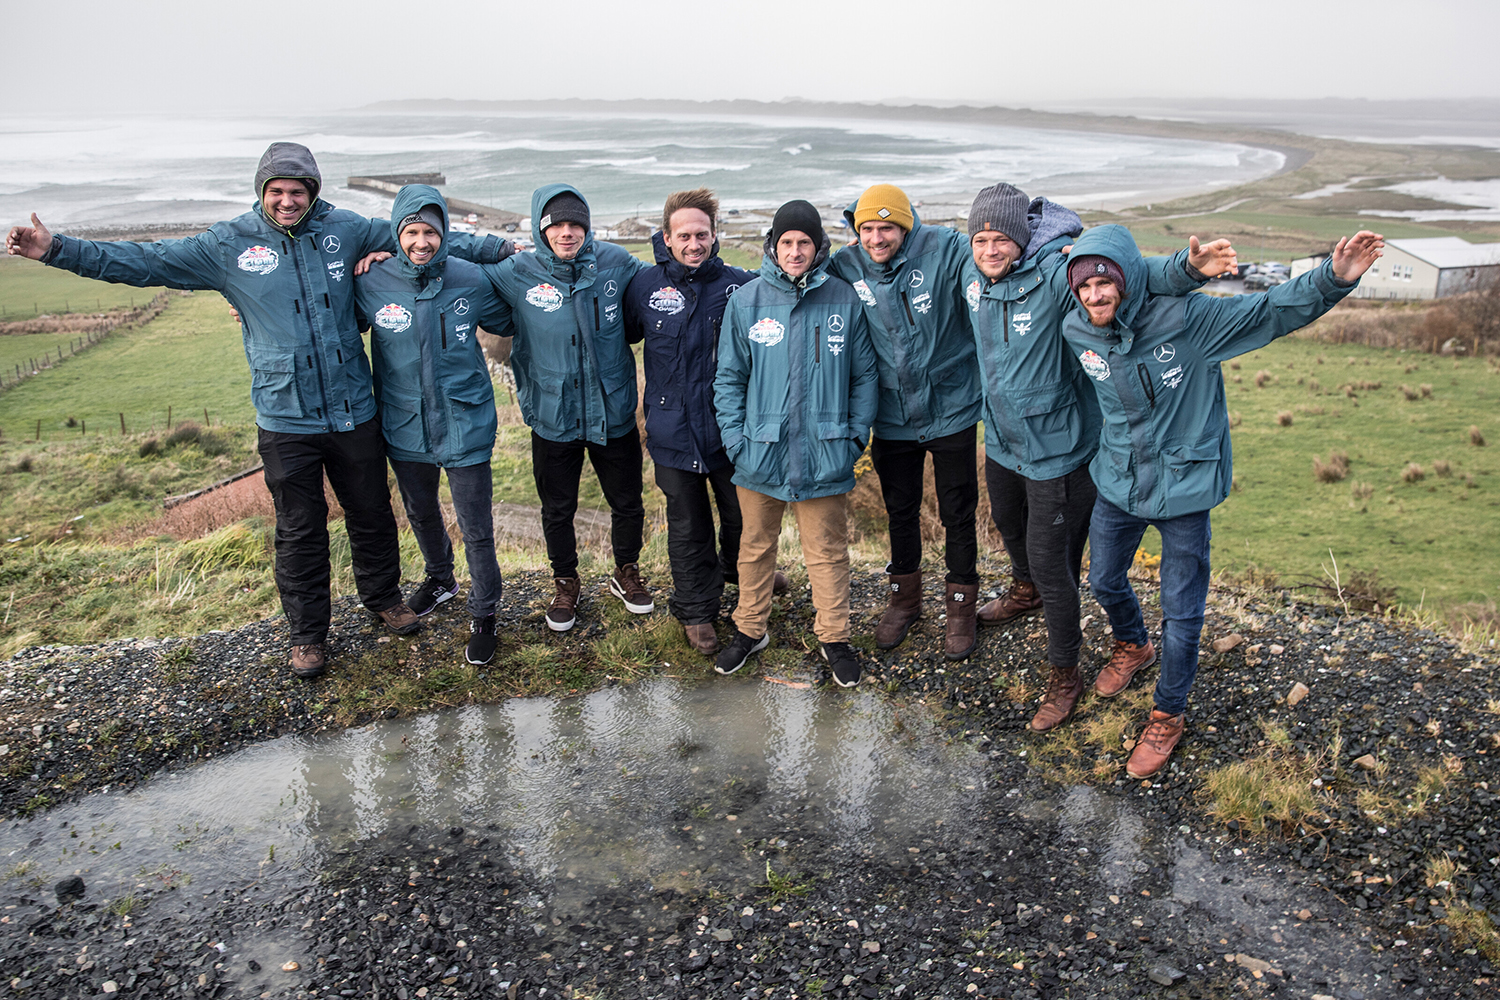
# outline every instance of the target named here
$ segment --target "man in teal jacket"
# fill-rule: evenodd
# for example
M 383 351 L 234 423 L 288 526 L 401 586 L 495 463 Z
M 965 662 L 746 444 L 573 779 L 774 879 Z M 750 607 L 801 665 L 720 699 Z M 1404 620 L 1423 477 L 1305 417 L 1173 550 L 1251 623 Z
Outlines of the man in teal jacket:
M 1187 700 L 1195 675 L 1210 572 L 1210 510 L 1227 497 L 1232 481 L 1230 434 L 1220 362 L 1259 348 L 1314 321 L 1348 295 L 1371 264 L 1381 256 L 1382 237 L 1366 230 L 1340 241 L 1323 265 L 1266 293 L 1223 298 L 1205 296 L 1155 297 L 1146 294 L 1145 264 L 1128 229 L 1111 225 L 1089 230 L 1076 243 L 1068 266 L 1069 282 L 1082 305 L 1063 320 L 1063 335 L 1096 394 L 1104 417 L 1100 447 L 1089 468 L 1098 490 L 1090 535 L 1090 586 L 1109 618 L 1116 640 L 1151 649 L 1151 643 L 1127 573 L 1146 527 L 1156 526 L 1162 539 L 1160 602 L 1162 614 L 1161 672 L 1155 688 L 1153 710 L 1126 767 L 1134 779 L 1150 778 L 1165 765 L 1183 733 Z M 1129 683 L 1131 670 L 1118 680 L 1120 689 Z
M 389 500 L 384 451 L 371 388 L 371 373 L 355 318 L 352 268 L 366 253 L 396 250 L 389 223 L 340 210 L 320 198 L 321 176 L 310 150 L 298 144 L 277 141 L 263 154 L 254 176 L 257 202 L 251 211 L 190 238 L 149 243 L 87 241 L 51 234 L 34 215 L 32 227 L 13 227 L 7 239 L 8 251 L 89 277 L 134 285 L 219 290 L 241 317 L 266 483 L 276 505 L 276 582 L 291 634 L 290 666 L 295 674 L 308 679 L 324 673 L 331 606 L 325 475 L 344 509 L 359 599 L 394 630 L 405 634 L 421 624 L 402 600 L 396 527 Z M 464 236 L 454 240 L 453 253 L 479 260 L 498 261 L 512 250 L 508 242 Z
M 774 218 L 759 276 L 732 295 L 725 310 L 715 388 L 715 407 L 723 444 L 732 462 L 743 522 L 739 559 L 740 596 L 734 616 L 737 632 L 716 659 L 718 673 L 736 672 L 751 654 L 766 647 L 778 540 L 784 511 L 789 504 L 797 519 L 816 614 L 814 629 L 836 683 L 851 687 L 860 679 L 861 665 L 849 642 L 850 628 L 847 495 L 855 483 L 853 467 L 864 448 L 877 407 L 878 373 L 860 300 L 851 285 L 827 273 L 829 243 L 816 208 L 800 199 L 781 206 Z
M 581 589 L 574 526 L 584 454 L 594 467 L 612 516 L 611 542 L 617 567 L 607 585 L 632 613 L 649 614 L 655 606 L 638 568 L 644 525 L 642 450 L 635 418 L 637 391 L 635 361 L 625 333 L 623 295 L 633 275 L 647 265 L 619 246 L 595 241 L 590 231 L 590 211 L 580 192 L 567 184 L 552 184 L 537 189 L 531 197 L 535 253 L 518 254 L 484 270 L 502 299 L 502 319 L 490 332 L 515 337 L 510 358 L 523 417 L 532 430 L 533 473 L 542 507 L 542 523 L 556 591 L 545 621 L 554 632 L 572 628 Z
M 361 326 L 370 329 L 375 390 L 388 458 L 397 478 L 407 516 L 425 560 L 426 579 L 408 602 L 418 616 L 426 615 L 458 594 L 453 550 L 439 504 L 439 473 L 446 469 L 455 514 L 462 532 L 471 582 L 468 604 L 472 624 L 465 659 L 476 665 L 490 662 L 496 646 L 496 610 L 503 587 L 493 537 L 491 458 L 497 427 L 493 387 L 476 331 L 499 323 L 502 304 L 478 265 L 448 257 L 449 208 L 439 191 L 426 185 L 406 185 L 395 198 L 391 225 L 399 247 L 397 257 L 378 263 L 354 281 Z
M 1041 609 L 1047 622 L 1049 678 L 1042 702 L 1030 725 L 1034 732 L 1048 731 L 1069 716 L 1083 690 L 1078 668 L 1081 645 L 1079 578 L 1095 493 L 1086 465 L 1098 445 L 1099 408 L 1060 335 L 1061 321 L 1073 302 L 1066 282 L 1067 249 L 1083 228 L 1075 212 L 1044 198 L 1032 199 L 1010 184 L 1000 183 L 981 190 L 971 206 L 968 223 L 972 252 L 962 279 L 984 390 L 986 478 L 992 516 L 1011 558 L 1013 581 L 1008 592 L 978 610 L 979 623 L 996 626 Z M 1153 257 L 1144 263 L 1150 292 L 1182 294 L 1234 264 L 1233 248 L 1224 240 L 1200 246 L 1194 238 L 1187 249 L 1169 257 Z M 1135 655 L 1131 649 L 1118 646 L 1114 658 Z M 1107 697 L 1119 692 L 1099 689 Z
M 880 398 L 870 450 L 887 511 L 890 543 L 889 602 L 875 630 L 876 647 L 889 650 L 900 644 L 921 614 L 921 511 L 926 457 L 931 454 L 939 513 L 946 535 L 945 654 L 949 660 L 964 660 L 976 646 L 975 613 L 978 584 L 975 514 L 978 500 L 976 428 L 981 415 L 981 395 L 973 338 L 968 327 L 959 277 L 970 253 L 965 236 L 953 228 L 923 225 L 906 194 L 891 184 L 870 187 L 843 213 L 860 240 L 833 255 L 828 272 L 852 284 L 861 301 L 877 359 Z

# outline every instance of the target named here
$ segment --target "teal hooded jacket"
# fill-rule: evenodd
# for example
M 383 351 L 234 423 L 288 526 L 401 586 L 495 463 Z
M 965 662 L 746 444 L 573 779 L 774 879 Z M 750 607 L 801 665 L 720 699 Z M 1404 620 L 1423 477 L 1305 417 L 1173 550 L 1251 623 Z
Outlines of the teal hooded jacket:
M 970 255 L 967 237 L 953 228 L 923 225 L 912 206 L 913 225 L 891 262 L 876 264 L 858 243 L 850 244 L 831 256 L 829 273 L 850 283 L 862 302 L 876 356 L 879 378 L 879 403 L 874 425 L 875 436 L 883 439 L 929 441 L 976 425 L 982 415 L 981 388 L 973 338 L 967 324 L 959 274 Z M 852 228 L 857 200 L 843 213 Z
M 1358 283 L 1345 284 L 1334 276 L 1330 261 L 1265 293 L 1220 298 L 1205 295 L 1153 296 L 1145 292 L 1145 263 L 1128 229 L 1110 224 L 1089 230 L 1077 241 L 1072 256 L 1100 255 L 1119 265 L 1126 281 L 1125 296 L 1110 327 L 1095 328 L 1080 304 L 1063 319 L 1062 334 L 1097 396 L 1104 420 L 1100 446 L 1089 469 L 1103 499 L 1142 519 L 1168 519 L 1211 509 L 1227 497 L 1232 480 L 1232 453 L 1221 361 L 1258 349 L 1312 322 L 1342 300 Z
M 962 283 L 984 388 L 985 451 L 988 459 L 1033 481 L 1065 476 L 1088 461 L 1097 449 L 1101 420 L 1098 404 L 1061 336 L 1061 323 L 1074 304 L 1066 274 L 1069 256 L 1062 251 L 1082 232 L 1082 222 L 1073 211 L 1043 198 L 1035 198 L 1027 211 L 1031 237 L 1022 258 L 1001 278 L 991 283 L 969 257 L 964 266 Z M 1185 249 L 1172 256 L 1145 259 L 1148 291 L 1171 295 L 1184 294 L 1202 283 L 1204 277 L 1188 270 Z
M 627 341 L 623 310 L 624 293 L 632 277 L 647 264 L 615 244 L 597 242 L 590 233 L 573 260 L 561 261 L 552 251 L 539 225 L 545 204 L 561 192 L 581 193 L 568 184 L 551 184 L 535 190 L 531 201 L 535 253 L 519 253 L 483 269 L 502 300 L 503 319 L 488 332 L 514 337 L 511 358 L 523 418 L 538 436 L 556 442 L 585 440 L 600 445 L 633 429 L 638 396 L 634 355 Z
M 788 502 L 848 493 L 855 486 L 854 464 L 866 446 L 877 408 L 878 370 L 860 299 L 849 284 L 827 273 L 827 237 L 812 269 L 793 280 L 777 265 L 768 235 L 765 258 L 757 278 L 740 287 L 728 300 L 723 321 L 715 386 L 715 407 L 723 444 L 735 467 L 734 484 Z
M 395 459 L 454 468 L 489 462 L 497 429 L 494 393 L 484 354 L 475 334 L 480 325 L 489 330 L 503 318 L 501 301 L 478 265 L 448 257 L 449 212 L 441 193 L 426 185 L 407 185 L 396 195 L 390 226 L 398 246 L 397 255 L 376 265 L 355 280 L 356 307 L 361 327 L 370 330 L 375 395 L 388 454 Z M 429 205 L 441 211 L 445 239 L 431 261 L 415 266 L 399 246 L 399 220 Z

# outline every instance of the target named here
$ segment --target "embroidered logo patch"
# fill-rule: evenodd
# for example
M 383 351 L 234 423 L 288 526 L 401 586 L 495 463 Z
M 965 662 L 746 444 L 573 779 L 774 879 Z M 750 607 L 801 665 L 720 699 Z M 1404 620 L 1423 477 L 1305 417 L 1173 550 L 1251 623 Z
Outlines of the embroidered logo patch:
M 1079 357 L 1080 362 L 1086 373 L 1098 381 L 1103 381 L 1108 379 L 1110 375 L 1110 369 L 1105 359 L 1092 350 L 1085 350 Z
M 839 356 L 844 348 L 845 338 L 842 334 L 830 333 L 826 339 L 827 347 L 830 354 L 836 357 Z
M 614 323 L 618 317 L 620 312 L 620 307 L 618 303 L 611 303 L 605 306 L 604 315 L 604 323 L 609 324 Z
M 777 345 L 784 339 L 785 331 L 783 324 L 773 318 L 767 317 L 758 321 L 750 327 L 747 336 L 752 342 L 768 347 Z
M 872 307 L 876 305 L 876 300 L 874 294 L 865 281 L 861 279 L 854 282 L 853 287 L 864 304 Z
M 548 283 L 542 283 L 527 290 L 524 297 L 528 303 L 549 313 L 557 311 L 562 307 L 563 301 L 562 293 L 554 286 Z
M 466 297 L 460 297 L 453 302 L 453 313 L 458 316 L 466 316 L 470 310 L 470 304 Z
M 614 297 L 618 291 L 618 284 L 613 280 L 607 280 L 604 286 L 603 293 L 605 297 Z
M 921 287 L 925 280 L 925 276 L 921 270 L 914 269 L 910 275 L 909 284 L 912 289 Z
M 1184 369 L 1182 365 L 1177 365 L 1162 374 L 1162 382 L 1164 387 L 1175 389 L 1181 384 L 1184 376 Z
M 341 259 L 340 260 L 330 261 L 326 264 L 328 275 L 333 281 L 340 282 L 343 280 L 345 273 L 345 261 Z
M 923 292 L 912 298 L 911 303 L 912 307 L 920 314 L 927 315 L 931 310 L 933 305 L 930 293 Z
M 971 310 L 977 312 L 982 295 L 983 290 L 977 278 L 969 284 L 965 291 L 965 296 Z
M 888 208 L 882 207 L 875 213 L 882 219 L 886 219 L 890 217 L 892 213 Z
M 1168 343 L 1159 346 L 1154 350 L 1153 355 L 1158 362 L 1166 363 L 1172 360 L 1175 356 L 1175 349 L 1172 344 Z
M 411 312 L 399 304 L 391 303 L 380 308 L 374 316 L 374 324 L 382 329 L 397 333 L 405 331 L 411 326 L 412 318 Z
M 325 252 L 329 254 L 335 254 L 339 252 L 341 248 L 341 243 L 338 237 L 334 234 L 330 234 L 324 238 L 322 245 Z
M 466 323 L 458 326 L 454 329 L 455 336 L 461 344 L 466 343 L 468 335 L 472 325 Z
M 1012 318 L 1013 331 L 1019 336 L 1024 336 L 1030 333 L 1032 325 L 1030 312 L 1016 313 Z
M 263 275 L 274 271 L 279 264 L 279 256 L 268 247 L 257 245 L 249 248 L 240 254 L 237 259 L 237 265 L 241 270 L 251 273 Z
M 672 315 L 679 313 L 685 308 L 685 298 L 681 292 L 674 287 L 668 286 L 652 292 L 648 299 L 648 306 L 654 310 Z
M 828 317 L 826 326 L 828 330 L 834 333 L 839 333 L 844 329 L 845 321 L 841 314 L 832 314 Z

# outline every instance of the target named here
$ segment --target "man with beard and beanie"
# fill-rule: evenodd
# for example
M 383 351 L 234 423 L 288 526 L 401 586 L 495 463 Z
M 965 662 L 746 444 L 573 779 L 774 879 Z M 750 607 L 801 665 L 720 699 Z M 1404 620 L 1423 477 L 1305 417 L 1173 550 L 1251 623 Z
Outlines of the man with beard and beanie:
M 833 255 L 828 271 L 853 285 L 863 305 L 879 370 L 879 402 L 870 452 L 889 520 L 889 602 L 876 627 L 875 642 L 882 651 L 899 645 L 922 613 L 921 524 L 925 461 L 931 455 L 939 516 L 945 530 L 945 658 L 965 659 L 976 646 L 975 614 L 979 583 L 975 518 L 978 499 L 976 428 L 981 415 L 981 391 L 973 338 L 967 322 L 960 276 L 970 251 L 963 233 L 948 227 L 923 225 L 905 192 L 892 184 L 876 184 L 865 191 L 844 213 L 859 242 Z
M 420 627 L 419 619 L 402 600 L 397 530 L 390 504 L 384 448 L 372 393 L 371 372 L 355 317 L 352 264 L 370 252 L 397 250 L 390 223 L 338 209 L 320 198 L 321 176 L 310 150 L 296 143 L 276 142 L 265 151 L 254 174 L 257 202 L 251 211 L 192 237 L 147 243 L 89 241 L 51 234 L 34 214 L 31 226 L 10 229 L 7 251 L 88 277 L 139 286 L 220 291 L 240 315 L 266 484 L 276 507 L 275 578 L 291 634 L 290 669 L 301 678 L 315 678 L 325 671 L 331 612 L 328 512 L 323 486 L 325 474 L 343 509 L 360 601 L 391 629 L 403 635 Z M 499 261 L 513 250 L 507 241 L 454 236 L 452 253 L 482 261 Z
M 531 429 L 533 473 L 541 505 L 542 526 L 556 590 L 545 619 L 550 630 L 563 632 L 573 627 L 581 591 L 574 524 L 584 457 L 591 462 L 611 512 L 611 541 L 616 568 L 608 580 L 609 590 L 634 614 L 651 614 L 655 605 L 637 566 L 644 533 L 643 458 L 635 416 L 637 397 L 635 360 L 625 334 L 623 291 L 644 263 L 616 244 L 597 242 L 591 234 L 589 207 L 577 189 L 562 183 L 537 188 L 532 197 L 534 253 L 518 254 L 484 270 L 501 298 L 503 319 L 488 332 L 515 338 L 510 359 L 523 418 Z
M 1230 297 L 1150 295 L 1145 263 L 1128 229 L 1110 224 L 1086 232 L 1076 243 L 1068 267 L 1068 282 L 1079 303 L 1062 322 L 1062 335 L 1097 397 L 1104 418 L 1099 448 L 1089 467 L 1098 490 L 1090 533 L 1090 587 L 1109 619 L 1116 641 L 1151 649 L 1140 607 L 1127 575 L 1146 527 L 1155 527 L 1161 536 L 1160 601 L 1162 620 L 1161 668 L 1153 696 L 1153 709 L 1127 764 L 1127 776 L 1141 780 L 1159 773 L 1183 734 L 1187 701 L 1195 676 L 1210 573 L 1210 511 L 1227 497 L 1232 481 L 1232 453 L 1221 362 L 1260 348 L 1316 320 L 1349 294 L 1383 249 L 1382 237 L 1366 230 L 1340 240 L 1322 265 L 1265 293 Z
M 498 324 L 501 306 L 493 288 L 477 265 L 448 258 L 449 212 L 444 198 L 434 187 L 405 185 L 396 196 L 391 223 L 400 250 L 355 279 L 356 306 L 361 326 L 370 329 L 375 393 L 389 462 L 395 474 L 407 517 L 425 560 L 426 579 L 408 602 L 414 613 L 423 617 L 458 594 L 453 550 L 439 503 L 439 476 L 446 469 L 455 515 L 461 528 L 471 583 L 468 605 L 472 625 L 464 656 L 469 664 L 488 664 L 496 648 L 496 611 L 503 585 L 494 547 L 491 458 L 497 430 L 493 385 L 476 330 Z
M 742 524 L 730 460 L 723 448 L 713 406 L 713 390 L 721 322 L 729 294 L 755 278 L 755 273 L 731 266 L 720 259 L 716 230 L 718 200 L 708 188 L 674 192 L 665 201 L 661 229 L 652 237 L 656 264 L 637 273 L 626 289 L 625 314 L 629 342 L 643 342 L 645 428 L 657 484 L 666 497 L 668 549 L 674 588 L 668 607 L 684 627 L 689 644 L 702 654 L 713 656 L 720 649 L 715 627 L 726 582 L 738 582 L 737 564 Z M 777 572 L 775 589 L 778 594 L 788 588 L 785 576 Z M 719 515 L 718 540 L 715 544 L 714 505 Z
M 1066 273 L 1068 247 L 1083 229 L 1077 214 L 1045 198 L 1031 199 L 1011 185 L 1000 183 L 980 191 L 967 218 L 972 252 L 963 281 L 984 390 L 986 479 L 993 519 L 1011 559 L 1013 580 L 1008 592 L 978 610 L 981 625 L 1000 625 L 1041 609 L 1047 621 L 1049 680 L 1042 702 L 1029 726 L 1044 733 L 1070 717 L 1083 689 L 1079 668 L 1081 644 L 1079 578 L 1095 490 L 1086 467 L 1097 446 L 1100 424 L 1099 409 L 1060 336 L 1060 323 L 1072 305 Z M 1171 257 L 1153 257 L 1142 264 L 1152 292 L 1182 294 L 1234 265 L 1234 252 L 1225 239 L 1201 246 L 1194 237 L 1188 248 Z M 1109 666 L 1101 673 L 1096 692 L 1110 698 L 1124 688 L 1109 679 L 1145 655 L 1133 645 L 1117 644 Z
M 716 671 L 730 675 L 767 644 L 775 561 L 783 514 L 789 504 L 795 514 L 816 613 L 814 630 L 836 683 L 847 688 L 859 683 L 862 664 L 850 643 L 850 577 L 846 496 L 855 484 L 854 464 L 863 451 L 877 407 L 878 372 L 860 300 L 853 287 L 827 272 L 829 243 L 816 208 L 801 199 L 782 205 L 774 216 L 758 278 L 738 290 L 726 306 L 715 387 L 715 406 L 723 444 L 732 462 L 744 524 L 738 560 L 740 595 L 734 615 L 736 633 L 717 658 Z

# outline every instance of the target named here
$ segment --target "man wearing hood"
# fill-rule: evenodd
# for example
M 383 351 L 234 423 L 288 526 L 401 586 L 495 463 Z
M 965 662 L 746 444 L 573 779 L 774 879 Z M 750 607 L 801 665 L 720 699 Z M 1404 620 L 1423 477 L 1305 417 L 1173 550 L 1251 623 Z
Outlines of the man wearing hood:
M 816 208 L 804 200 L 785 203 L 774 216 L 759 277 L 737 291 L 726 306 L 715 387 L 715 406 L 722 442 L 732 462 L 744 525 L 739 554 L 739 603 L 733 615 L 737 632 L 716 659 L 716 671 L 729 675 L 769 643 L 768 627 L 780 526 L 788 504 L 796 517 L 816 614 L 814 630 L 836 683 L 847 688 L 859 683 L 861 662 L 849 643 L 850 625 L 847 495 L 854 485 L 853 465 L 864 449 L 877 406 L 878 375 L 860 300 L 851 286 L 827 272 L 829 243 Z
M 361 327 L 370 329 L 375 391 L 387 454 L 398 483 L 407 517 L 425 559 L 426 577 L 408 604 L 421 617 L 457 595 L 453 548 L 442 516 L 438 491 L 440 471 L 446 471 L 456 517 L 462 532 L 471 585 L 468 602 L 472 625 L 465 655 L 469 664 L 488 664 L 496 648 L 496 609 L 503 589 L 493 536 L 491 458 L 497 427 L 493 387 L 476 329 L 499 323 L 501 303 L 478 265 L 448 257 L 449 215 L 445 200 L 434 187 L 407 184 L 396 196 L 391 223 L 399 253 L 355 278 L 356 305 Z
M 980 191 L 972 205 L 967 223 L 972 254 L 961 277 L 984 390 L 986 478 L 993 519 L 1011 558 L 1013 579 L 1008 592 L 978 610 L 981 625 L 998 625 L 1042 609 L 1048 627 L 1048 686 L 1030 726 L 1036 732 L 1048 731 L 1070 717 L 1083 688 L 1078 666 L 1081 645 L 1079 577 L 1095 490 L 1085 466 L 1098 445 L 1099 409 L 1060 336 L 1061 323 L 1071 304 L 1066 278 L 1067 249 L 1083 228 L 1077 213 L 1044 198 L 1031 199 L 1011 184 L 1000 183 Z M 1201 245 L 1193 238 L 1188 248 L 1171 257 L 1154 257 L 1142 264 L 1152 291 L 1182 294 L 1235 264 L 1228 240 Z M 1107 698 L 1120 692 L 1106 683 L 1117 663 L 1142 654 L 1132 647 L 1119 645 L 1096 690 Z
M 1127 776 L 1141 780 L 1159 773 L 1183 734 L 1188 696 L 1195 676 L 1210 573 L 1210 511 L 1227 497 L 1232 481 L 1230 434 L 1220 362 L 1257 349 L 1312 322 L 1347 296 L 1383 249 L 1382 236 L 1366 231 L 1340 240 L 1323 265 L 1263 294 L 1222 298 L 1197 295 L 1166 297 L 1148 295 L 1145 263 L 1128 229 L 1110 224 L 1088 231 L 1077 241 L 1068 265 L 1068 281 L 1081 305 L 1066 316 L 1061 333 L 1097 397 L 1104 421 L 1099 448 L 1089 468 L 1098 490 L 1090 534 L 1090 581 L 1092 592 L 1108 616 L 1115 639 L 1149 651 L 1153 648 L 1127 574 L 1146 527 L 1157 527 L 1161 537 L 1160 598 L 1162 617 L 1161 671 L 1153 694 L 1153 710 L 1127 763 Z M 1134 671 L 1152 660 L 1144 659 L 1119 680 L 1122 689 Z
M 755 273 L 725 264 L 720 257 L 716 229 L 718 200 L 708 188 L 671 193 L 665 202 L 661 229 L 652 237 L 656 264 L 637 273 L 626 290 L 625 311 L 629 342 L 643 342 L 645 428 L 657 484 L 666 497 L 668 549 L 674 588 L 668 607 L 684 627 L 689 644 L 703 655 L 715 655 L 720 647 L 715 629 L 725 583 L 738 581 L 737 563 L 742 525 L 731 462 L 723 447 L 713 407 L 713 388 L 722 318 L 729 295 L 755 278 Z M 718 540 L 715 544 L 714 505 L 719 515 Z M 785 589 L 785 577 L 778 573 L 780 589 Z
M 542 525 L 556 590 L 545 619 L 550 630 L 565 631 L 574 626 L 581 589 L 574 524 L 584 457 L 590 459 L 611 512 L 611 540 L 616 567 L 607 584 L 632 614 L 649 614 L 655 605 L 638 568 L 644 525 L 642 448 L 635 420 L 637 389 L 634 357 L 626 338 L 623 304 L 625 287 L 645 264 L 616 244 L 596 242 L 590 230 L 590 209 L 580 193 L 568 184 L 552 184 L 537 189 L 531 197 L 535 253 L 518 254 L 484 270 L 502 300 L 502 320 L 489 332 L 514 338 L 511 359 L 522 415 L 532 432 L 533 472 L 542 509 Z
M 370 252 L 396 250 L 390 223 L 338 209 L 320 198 L 321 175 L 309 149 L 296 143 L 276 142 L 263 154 L 254 176 L 257 203 L 251 211 L 190 238 L 146 243 L 89 241 L 51 234 L 34 214 L 33 226 L 10 229 L 7 250 L 84 276 L 145 287 L 214 290 L 221 292 L 241 318 L 266 482 L 276 506 L 275 577 L 293 643 L 288 663 L 297 677 L 312 678 L 324 673 L 331 604 L 325 473 L 344 511 L 359 598 L 392 630 L 405 634 L 421 626 L 402 599 L 396 527 L 389 500 L 384 450 L 372 392 L 371 375 L 355 315 L 351 265 Z M 505 240 L 462 238 L 452 250 L 478 260 L 496 261 L 512 251 Z
M 945 658 L 965 659 L 976 646 L 975 614 L 978 583 L 975 515 L 978 499 L 976 428 L 981 415 L 981 393 L 973 339 L 967 323 L 960 274 L 970 254 L 963 233 L 948 227 L 923 225 L 905 192 L 892 184 L 875 184 L 843 213 L 859 238 L 858 245 L 843 248 L 830 259 L 829 272 L 851 284 L 861 301 L 878 363 L 879 401 L 870 452 L 889 518 L 889 603 L 876 626 L 875 641 L 880 650 L 897 647 L 922 613 L 921 516 L 926 458 L 931 454 L 939 515 L 945 530 Z

